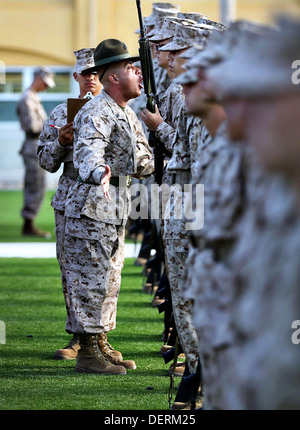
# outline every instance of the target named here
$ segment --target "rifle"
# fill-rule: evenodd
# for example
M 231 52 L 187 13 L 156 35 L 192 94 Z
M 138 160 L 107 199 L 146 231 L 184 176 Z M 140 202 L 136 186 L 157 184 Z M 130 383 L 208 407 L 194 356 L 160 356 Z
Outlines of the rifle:
M 152 54 L 148 38 L 147 38 L 142 16 L 140 0 L 136 0 L 137 7 L 140 26 L 139 52 L 140 56 L 141 67 L 143 78 L 144 90 L 147 100 L 146 107 L 151 113 L 155 113 L 155 105 L 159 106 L 156 91 L 156 86 L 154 74 Z M 155 172 L 154 174 L 156 183 L 161 185 L 164 165 L 164 153 L 167 153 L 162 142 L 155 136 L 155 132 L 151 131 L 149 133 L 149 145 L 153 148 L 154 154 Z

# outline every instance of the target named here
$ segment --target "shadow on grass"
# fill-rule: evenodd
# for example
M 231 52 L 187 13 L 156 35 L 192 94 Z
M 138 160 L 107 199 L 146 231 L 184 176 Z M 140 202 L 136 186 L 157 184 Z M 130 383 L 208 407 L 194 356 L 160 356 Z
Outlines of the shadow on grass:
M 2 366 L 2 375 L 8 378 L 40 377 L 52 377 L 78 376 L 82 375 L 94 377 L 101 376 L 108 376 L 113 377 L 126 376 L 124 375 L 115 375 L 97 374 L 83 373 L 83 374 L 75 372 L 76 360 L 69 361 L 59 360 L 52 360 L 51 366 L 48 365 L 49 360 L 38 360 L 39 357 L 33 356 L 33 363 L 14 364 L 11 366 L 7 364 Z M 165 377 L 167 376 L 165 367 L 163 363 L 160 367 L 156 365 L 155 369 L 149 367 L 149 365 L 145 365 L 137 362 L 137 369 L 127 369 L 127 376 L 131 375 L 132 377 L 157 378 Z

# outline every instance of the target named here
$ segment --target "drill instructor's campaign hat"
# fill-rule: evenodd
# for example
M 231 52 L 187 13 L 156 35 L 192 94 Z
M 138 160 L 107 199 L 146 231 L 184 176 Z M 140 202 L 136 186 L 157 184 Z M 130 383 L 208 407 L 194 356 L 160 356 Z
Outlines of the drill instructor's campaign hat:
M 95 49 L 94 54 L 94 59 L 95 67 L 97 68 L 108 65 L 124 60 L 129 60 L 133 62 L 138 61 L 140 57 L 138 56 L 131 56 L 129 52 L 125 43 L 117 39 L 106 39 L 101 42 Z

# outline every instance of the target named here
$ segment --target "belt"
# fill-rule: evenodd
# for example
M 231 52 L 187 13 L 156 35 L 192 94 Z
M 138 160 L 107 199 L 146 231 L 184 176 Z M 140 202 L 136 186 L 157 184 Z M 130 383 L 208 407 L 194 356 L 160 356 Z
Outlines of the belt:
M 74 167 L 73 162 L 65 162 L 64 164 L 63 171 L 63 175 L 68 177 L 75 178 L 78 176 L 78 172 L 76 171 Z
M 26 131 L 25 134 L 26 134 L 26 138 L 34 139 L 38 139 L 40 135 L 40 131 L 39 133 L 29 132 L 31 131 Z
M 125 177 L 113 176 L 110 179 L 110 185 L 112 185 L 116 187 L 119 187 L 120 185 L 120 178 L 124 178 Z M 80 183 L 95 185 L 97 186 L 101 184 L 99 184 L 93 181 L 87 181 L 89 180 L 84 181 L 80 176 L 77 177 L 77 181 Z M 126 187 L 130 187 L 131 183 L 131 176 L 127 176 L 126 179 Z M 121 185 L 122 187 L 122 184 Z

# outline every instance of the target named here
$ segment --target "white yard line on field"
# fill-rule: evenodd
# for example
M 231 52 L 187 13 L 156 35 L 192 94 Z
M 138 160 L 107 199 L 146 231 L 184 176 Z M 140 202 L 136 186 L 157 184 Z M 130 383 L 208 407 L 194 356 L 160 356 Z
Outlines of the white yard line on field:
M 56 258 L 56 246 L 54 242 L 50 242 L 48 243 L 0 243 L 0 258 L 11 258 L 15 257 L 26 258 Z M 125 244 L 125 258 L 137 258 L 140 248 L 140 244 L 134 245 L 136 244 Z

